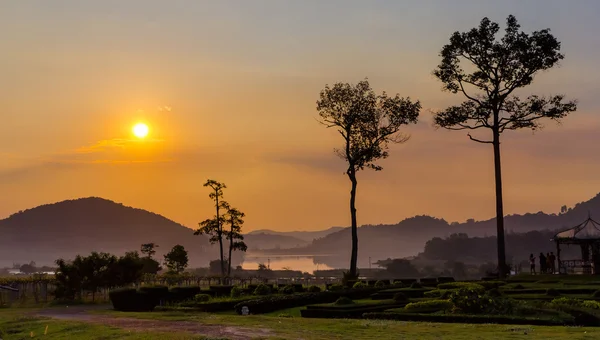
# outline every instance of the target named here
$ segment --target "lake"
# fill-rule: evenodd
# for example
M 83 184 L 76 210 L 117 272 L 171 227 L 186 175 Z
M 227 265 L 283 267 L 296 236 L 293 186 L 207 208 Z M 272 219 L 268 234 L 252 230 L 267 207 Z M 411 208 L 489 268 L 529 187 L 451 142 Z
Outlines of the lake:
M 278 270 L 289 269 L 312 273 L 316 270 L 322 270 L 335 269 L 323 263 L 316 263 L 315 259 L 319 255 L 258 255 L 246 254 L 244 261 L 241 265 L 243 269 L 252 270 L 258 269 L 258 265 L 262 263 L 268 266 L 273 270 Z

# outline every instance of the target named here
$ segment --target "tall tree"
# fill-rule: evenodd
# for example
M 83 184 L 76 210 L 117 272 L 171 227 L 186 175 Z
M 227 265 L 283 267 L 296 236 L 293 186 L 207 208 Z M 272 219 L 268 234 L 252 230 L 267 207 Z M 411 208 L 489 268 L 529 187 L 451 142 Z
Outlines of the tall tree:
M 184 271 L 188 264 L 188 253 L 182 245 L 175 245 L 170 252 L 164 255 L 165 264 L 169 270 L 169 271 L 174 272 L 178 274 Z
M 413 102 L 408 98 L 390 97 L 384 92 L 379 96 L 372 90 L 368 81 L 364 80 L 355 85 L 344 83 L 337 83 L 332 87 L 327 86 L 321 91 L 317 106 L 321 123 L 329 128 L 335 128 L 342 137 L 344 143 L 342 148 L 335 150 L 336 154 L 347 162 L 346 174 L 351 182 L 350 203 L 352 239 L 352 249 L 349 274 L 353 277 L 357 277 L 358 241 L 356 208 L 357 172 L 367 167 L 380 172 L 383 168 L 375 162 L 388 157 L 388 143 L 402 143 L 408 141 L 408 136 L 400 133 L 400 128 L 404 125 L 417 122 L 421 106 L 419 101 Z
M 576 103 L 572 101 L 563 102 L 564 95 L 545 97 L 530 95 L 525 100 L 515 95 L 515 91 L 531 84 L 536 74 L 551 68 L 565 57 L 560 52 L 560 42 L 546 29 L 527 34 L 519 30 L 520 26 L 512 15 L 507 18 L 506 34 L 499 40 L 495 40 L 500 26 L 486 18 L 481 20 L 479 27 L 463 33 L 455 32 L 450 39 L 450 43 L 444 46 L 440 54 L 442 61 L 432 73 L 444 83 L 444 90 L 462 94 L 468 100 L 457 106 L 453 106 L 436 113 L 434 119 L 436 126 L 452 130 L 471 130 L 488 129 L 492 137 L 485 139 L 467 134 L 471 140 L 479 143 L 492 144 L 494 157 L 498 254 L 498 274 L 503 277 L 507 274 L 505 248 L 500 147 L 500 135 L 507 130 L 527 129 L 536 130 L 542 127 L 540 120 L 544 118 L 559 121 L 570 113 L 576 110 Z
M 243 252 L 247 251 L 247 246 L 244 241 L 244 237 L 241 232 L 242 225 L 244 222 L 245 213 L 242 212 L 235 208 L 230 207 L 227 203 L 227 211 L 225 216 L 225 220 L 228 225 L 229 223 L 229 230 L 225 232 L 227 241 L 229 239 L 229 250 L 228 259 L 227 276 L 230 276 L 231 271 L 232 251 L 238 250 Z
M 146 255 L 148 258 L 152 258 L 152 256 L 156 254 L 155 248 L 156 248 L 160 247 L 156 244 L 154 243 L 147 243 L 141 245 L 141 253 Z
M 219 244 L 221 267 L 221 276 L 225 277 L 225 267 L 223 241 L 223 218 L 219 211 L 228 205 L 223 200 L 223 189 L 227 188 L 225 184 L 214 180 L 209 179 L 204 185 L 204 187 L 208 187 L 212 190 L 209 196 L 215 203 L 216 214 L 214 218 L 205 220 L 199 223 L 200 227 L 194 234 L 199 235 L 205 234 L 211 236 L 209 240 L 212 244 L 217 243 Z

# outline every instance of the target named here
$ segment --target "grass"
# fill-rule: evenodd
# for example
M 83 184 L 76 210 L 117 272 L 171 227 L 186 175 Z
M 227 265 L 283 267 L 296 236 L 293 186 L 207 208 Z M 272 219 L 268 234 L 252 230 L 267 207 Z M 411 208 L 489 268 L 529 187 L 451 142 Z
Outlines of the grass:
M 45 318 L 27 316 L 32 310 L 14 309 L 0 311 L 0 338 L 5 340 L 16 339 L 46 339 L 50 340 L 69 339 L 79 339 L 84 340 L 93 339 L 104 340 L 117 339 L 140 340 L 160 339 L 187 340 L 194 340 L 209 339 L 183 333 L 133 332 L 113 327 L 77 322 L 52 320 Z

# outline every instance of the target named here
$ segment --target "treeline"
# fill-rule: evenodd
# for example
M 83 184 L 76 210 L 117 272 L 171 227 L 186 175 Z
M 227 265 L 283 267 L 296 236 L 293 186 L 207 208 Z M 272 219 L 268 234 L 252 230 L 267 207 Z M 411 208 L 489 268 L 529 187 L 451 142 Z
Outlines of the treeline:
M 497 255 L 497 245 L 496 236 L 482 237 L 470 237 L 466 234 L 461 233 L 457 234 L 453 234 L 444 239 L 436 237 L 428 241 L 425 245 L 424 251 L 418 257 L 423 259 L 434 260 L 459 261 L 471 263 L 477 263 L 494 262 Z M 557 232 L 546 230 L 544 231 L 532 231 L 525 233 L 512 233 L 506 234 L 506 241 L 507 259 L 514 265 L 520 264 L 528 259 L 531 253 L 536 255 L 540 253 L 556 252 L 556 246 L 551 240 Z M 561 254 L 563 258 L 570 257 L 576 257 L 580 250 L 576 247 L 562 247 Z
M 60 259 L 56 260 L 57 267 L 55 278 L 56 289 L 54 293 L 55 297 L 60 300 L 82 300 L 85 293 L 91 293 L 93 301 L 97 292 L 118 287 L 126 287 L 140 282 L 145 275 L 155 275 L 162 270 L 160 263 L 153 258 L 157 246 L 153 242 L 140 246 L 143 257 L 136 251 L 127 252 L 125 255 L 118 257 L 112 254 L 100 252 L 93 252 L 87 256 L 78 255 L 71 261 Z M 168 269 L 167 274 L 178 275 L 182 273 L 187 266 L 188 260 L 187 252 L 183 246 L 177 244 L 164 257 L 164 264 Z

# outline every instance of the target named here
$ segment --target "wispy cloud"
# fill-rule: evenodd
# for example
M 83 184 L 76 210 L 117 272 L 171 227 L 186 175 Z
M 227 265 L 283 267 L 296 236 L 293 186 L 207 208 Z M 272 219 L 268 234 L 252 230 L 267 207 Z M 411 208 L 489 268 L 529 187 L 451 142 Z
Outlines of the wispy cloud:
M 164 142 L 164 140 L 158 139 L 134 139 L 112 138 L 114 139 L 101 140 L 91 145 L 87 146 L 81 147 L 75 150 L 75 153 L 84 154 L 98 152 L 104 152 L 112 150 L 121 150 L 126 148 L 130 146 L 135 146 L 145 144 L 155 144 Z

